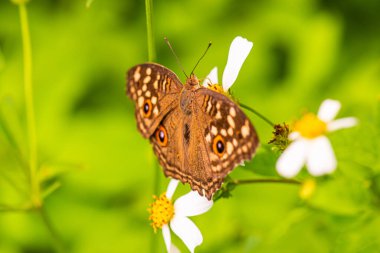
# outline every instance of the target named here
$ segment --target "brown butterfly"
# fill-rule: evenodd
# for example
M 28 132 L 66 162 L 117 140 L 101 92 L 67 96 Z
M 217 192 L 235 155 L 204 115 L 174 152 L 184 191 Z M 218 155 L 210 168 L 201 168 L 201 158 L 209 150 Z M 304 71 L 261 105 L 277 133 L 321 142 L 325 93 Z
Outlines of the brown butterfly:
M 135 66 L 128 71 L 127 78 L 127 94 L 135 104 L 135 113 L 138 129 L 144 138 L 149 138 L 152 145 L 166 176 L 179 180 L 184 183 L 189 183 L 192 189 L 197 191 L 201 195 L 211 199 L 212 195 L 218 190 L 227 174 L 243 161 L 251 159 L 259 143 L 257 133 L 248 118 L 237 105 L 228 97 L 220 93 L 201 86 L 197 77 L 192 73 L 184 85 L 170 69 L 155 63 L 146 63 Z

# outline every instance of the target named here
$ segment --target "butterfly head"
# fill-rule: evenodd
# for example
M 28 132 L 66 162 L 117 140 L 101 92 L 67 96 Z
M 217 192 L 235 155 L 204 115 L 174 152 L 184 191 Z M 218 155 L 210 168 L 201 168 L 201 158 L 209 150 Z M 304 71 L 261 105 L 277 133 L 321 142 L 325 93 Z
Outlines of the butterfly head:
M 186 87 L 189 89 L 196 89 L 200 87 L 200 83 L 198 78 L 193 74 L 191 74 L 189 78 L 188 76 L 186 83 Z

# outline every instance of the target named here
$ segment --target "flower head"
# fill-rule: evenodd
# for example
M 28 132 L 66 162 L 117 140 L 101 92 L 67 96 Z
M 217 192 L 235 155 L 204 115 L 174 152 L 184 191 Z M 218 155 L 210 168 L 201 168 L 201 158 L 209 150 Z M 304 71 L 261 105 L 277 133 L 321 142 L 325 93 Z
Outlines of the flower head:
M 281 151 L 284 151 L 289 144 L 289 142 L 290 142 L 288 138 L 289 132 L 289 127 L 287 124 L 283 123 L 282 125 L 280 124 L 275 124 L 274 126 L 273 137 L 268 143 L 268 144 L 272 144 L 274 145 L 273 149 L 277 149 Z
M 318 176 L 331 173 L 336 169 L 337 163 L 334 152 L 329 140 L 325 135 L 329 132 L 344 128 L 355 126 L 357 123 L 357 119 L 353 117 L 345 118 L 334 120 L 341 106 L 339 101 L 328 99 L 322 102 L 317 115 L 310 113 L 306 114 L 299 120 L 295 122 L 293 131 L 289 135 L 289 139 L 293 142 L 287 147 L 278 160 L 276 166 L 278 173 L 285 177 L 294 177 L 306 163 L 309 172 L 314 176 Z
M 174 179 L 172 179 L 169 184 L 166 193 L 164 193 L 158 197 L 154 197 L 155 201 L 151 205 L 149 209 L 151 224 L 155 232 L 159 228 L 161 227 L 166 247 L 169 253 L 176 250 L 176 248 L 171 242 L 170 228 L 178 236 L 179 236 L 191 252 L 194 252 L 195 247 L 201 244 L 203 240 L 202 234 L 196 225 L 187 217 L 199 215 L 208 211 L 213 206 L 213 200 L 209 201 L 206 197 L 200 196 L 196 191 L 191 191 L 187 194 L 179 198 L 173 203 L 171 200 L 179 181 Z
M 223 73 L 222 82 L 223 91 L 227 92 L 232 85 L 235 81 L 242 66 L 242 65 L 247 57 L 253 46 L 253 43 L 244 38 L 237 36 L 232 42 L 230 48 L 227 63 Z M 208 87 L 209 85 L 213 89 L 220 92 L 222 90 L 218 86 L 218 76 L 217 67 L 214 67 L 204 81 L 203 86 Z

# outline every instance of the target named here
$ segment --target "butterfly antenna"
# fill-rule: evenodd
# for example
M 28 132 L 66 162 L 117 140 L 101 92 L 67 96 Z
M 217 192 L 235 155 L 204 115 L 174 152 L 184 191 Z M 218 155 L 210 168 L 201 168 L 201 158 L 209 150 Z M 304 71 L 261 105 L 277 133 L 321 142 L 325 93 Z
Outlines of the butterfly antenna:
M 168 39 L 166 38 L 168 37 L 164 37 L 164 39 L 167 44 L 175 57 L 177 61 L 177 63 L 183 72 L 186 77 L 187 79 L 188 77 L 178 57 L 174 51 Z
M 210 41 L 207 47 L 202 56 L 201 56 L 196 64 L 193 69 L 191 73 L 191 75 L 192 75 L 194 71 L 202 59 L 203 59 L 207 52 L 210 47 L 211 47 L 212 43 L 211 41 Z

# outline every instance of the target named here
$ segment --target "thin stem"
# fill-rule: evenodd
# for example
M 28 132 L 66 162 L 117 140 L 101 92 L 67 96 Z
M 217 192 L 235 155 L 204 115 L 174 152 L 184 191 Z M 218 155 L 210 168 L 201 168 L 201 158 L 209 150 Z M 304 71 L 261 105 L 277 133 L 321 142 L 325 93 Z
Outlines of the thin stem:
M 152 0 L 145 0 L 146 14 L 147 35 L 148 51 L 148 59 L 151 63 L 152 62 L 156 59 L 156 54 L 155 50 L 153 33 L 152 18 L 152 10 L 153 6 L 152 4 Z
M 255 114 L 260 118 L 270 125 L 271 127 L 275 127 L 273 126 L 276 125 L 267 118 L 255 110 L 248 106 L 244 104 L 240 103 L 239 104 L 240 106 Z
M 47 214 L 46 209 L 45 211 L 44 207 L 41 207 L 37 209 L 40 215 L 45 226 L 49 232 L 50 235 L 52 240 L 52 244 L 56 252 L 63 253 L 65 252 L 65 250 L 62 242 L 57 232 L 52 224 L 50 219 Z
M 61 183 L 57 181 L 55 182 L 51 185 L 51 186 L 44 190 L 45 191 L 41 194 L 42 199 L 45 199 L 47 197 L 59 188 L 61 187 Z
M 302 182 L 292 179 L 248 179 L 246 180 L 232 180 L 232 183 L 236 185 L 241 184 L 246 184 L 263 183 L 280 183 L 293 184 L 300 185 L 301 183 Z
M 24 212 L 32 210 L 32 206 L 27 204 L 26 205 L 17 207 L 18 206 L 11 206 L 4 204 L 0 204 L 0 212 Z
M 145 0 L 146 20 L 147 32 L 148 60 L 151 62 L 155 61 L 156 57 L 156 55 L 154 43 L 153 28 L 152 21 L 152 9 L 153 7 L 152 0 Z M 156 166 L 154 166 L 154 176 L 153 191 L 155 194 L 159 194 L 160 180 L 160 170 L 157 162 L 155 161 Z M 157 251 L 157 243 L 158 243 L 156 234 L 152 234 L 150 242 L 150 252 L 153 253 Z
M 41 215 L 42 219 L 52 238 L 53 245 L 57 252 L 65 252 L 61 241 L 42 205 L 40 193 L 40 187 L 37 172 L 37 139 L 35 117 L 33 97 L 32 72 L 32 54 L 28 18 L 26 3 L 28 1 L 18 1 L 20 19 L 22 40 L 23 44 L 24 78 L 24 85 L 25 99 L 29 145 L 29 162 L 31 193 L 31 203 L 35 210 Z M 12 210 L 18 210 L 17 208 Z
M 29 30 L 28 17 L 27 10 L 25 2 L 18 3 L 20 17 L 22 40 L 23 44 L 23 48 L 24 74 L 24 84 L 25 100 L 27 120 L 27 124 L 29 144 L 29 164 L 30 174 L 31 196 L 31 200 L 34 206 L 37 207 L 41 206 L 40 193 L 39 184 L 37 176 L 37 140 L 35 118 L 33 97 L 32 74 L 32 55 L 30 35 Z

